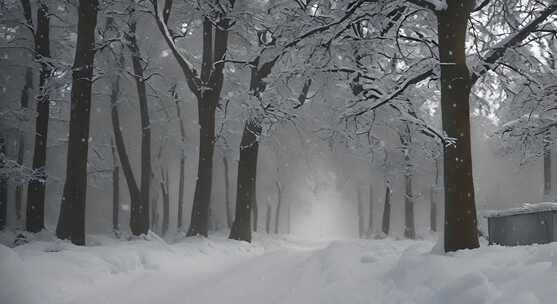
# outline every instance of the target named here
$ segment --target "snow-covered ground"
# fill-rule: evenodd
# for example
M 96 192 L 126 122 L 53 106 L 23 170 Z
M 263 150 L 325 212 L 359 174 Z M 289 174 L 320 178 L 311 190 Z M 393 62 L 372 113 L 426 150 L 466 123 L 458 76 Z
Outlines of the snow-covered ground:
M 62 303 L 132 303 L 136 304 L 145 303 L 243 303 L 383 303 L 466 304 L 489 303 L 522 304 L 555 303 L 557 296 L 557 244 L 508 248 L 484 245 L 481 249 L 445 255 L 432 253 L 433 241 L 383 240 L 366 240 L 308 241 L 289 236 L 266 236 L 258 233 L 253 244 L 227 240 L 224 234 L 218 234 L 207 239 L 191 238 L 168 244 L 154 236 L 142 240 L 124 241 L 98 236 L 89 240 L 90 247 L 79 247 L 59 241 L 36 241 L 13 248 L 0 245 L 0 304 Z

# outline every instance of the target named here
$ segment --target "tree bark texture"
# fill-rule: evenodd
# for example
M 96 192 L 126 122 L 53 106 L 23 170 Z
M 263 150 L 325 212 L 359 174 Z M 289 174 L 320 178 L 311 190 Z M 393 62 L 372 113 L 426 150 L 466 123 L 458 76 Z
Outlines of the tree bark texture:
M 75 245 L 85 245 L 85 217 L 87 181 L 87 165 L 90 119 L 91 95 L 95 49 L 95 31 L 97 19 L 97 0 L 80 0 L 78 11 L 78 33 L 72 76 L 71 105 L 71 111 L 69 129 L 69 139 L 67 157 L 66 177 L 60 210 L 60 214 L 56 231 L 57 237 L 61 239 L 70 239 Z
M 46 60 L 50 57 L 50 15 L 46 2 L 40 2 L 37 12 L 37 24 L 35 36 L 35 44 L 36 60 L 40 63 L 39 90 L 36 100 L 37 104 L 36 108 L 37 114 L 35 121 L 35 135 L 32 166 L 33 172 L 37 172 L 36 176 L 29 181 L 27 189 L 26 224 L 27 231 L 34 232 L 38 232 L 44 228 L 44 211 L 47 176 L 46 169 L 47 143 L 48 135 L 49 109 L 50 104 L 48 88 L 48 81 L 52 70 Z M 92 57 L 95 55 L 89 54 L 84 57 Z M 81 71 L 87 75 L 87 71 Z M 84 98 L 89 94 L 85 93 Z M 87 108 L 88 104 L 83 106 Z M 85 59 L 87 62 L 90 58 Z M 85 102 L 90 103 L 90 100 Z M 27 0 L 21 2 L 28 2 Z
M 209 89 L 202 89 L 198 96 L 198 112 L 200 128 L 200 135 L 198 165 L 198 173 L 194 195 L 194 199 L 192 209 L 190 226 L 187 233 L 188 236 L 200 235 L 204 236 L 208 236 L 209 213 L 212 185 L 212 179 L 213 159 L 215 140 L 215 111 L 219 101 L 224 78 L 224 60 L 226 53 L 228 42 L 228 32 L 229 20 L 225 17 L 216 25 L 211 22 L 208 18 L 205 18 L 203 24 L 203 53 L 202 58 L 201 83 Z
M 469 97 L 471 89 L 471 78 L 466 62 L 465 45 L 467 30 L 467 23 L 474 1 L 470 0 L 447 0 L 447 10 L 437 11 L 439 51 L 441 70 L 441 106 L 443 130 L 447 137 L 455 139 L 454 143 L 445 144 L 444 149 L 445 216 L 444 243 L 446 252 L 479 247 L 478 238 L 475 199 L 473 180 L 471 148 L 470 119 L 470 110 Z
M 25 81 L 24 86 L 22 90 L 20 101 L 20 106 L 23 111 L 26 111 L 29 107 L 29 97 L 32 93 L 33 87 L 33 72 L 31 67 L 27 67 L 25 74 Z M 24 185 L 18 182 L 15 189 L 15 206 L 16 220 L 20 221 L 22 217 L 21 211 L 22 207 Z M 18 132 L 17 147 L 17 161 L 18 165 L 22 166 L 24 161 L 25 149 L 25 132 L 21 128 Z
M 244 129 L 241 141 L 240 152 L 240 158 L 238 166 L 238 174 L 235 218 L 230 235 L 231 239 L 241 240 L 251 242 L 251 216 L 253 203 L 255 200 L 256 179 L 258 150 L 258 137 L 261 132 L 261 128 L 259 124 L 248 120 Z
M 151 128 L 149 114 L 149 107 L 143 67 L 141 53 L 136 36 L 136 16 L 132 15 L 129 24 L 129 34 L 127 37 L 131 54 L 132 64 L 138 97 L 140 111 L 141 133 L 141 155 L 140 200 L 131 202 L 130 226 L 133 234 L 136 235 L 147 234 L 150 228 L 149 217 L 149 207 L 151 180 L 152 171 L 151 164 Z

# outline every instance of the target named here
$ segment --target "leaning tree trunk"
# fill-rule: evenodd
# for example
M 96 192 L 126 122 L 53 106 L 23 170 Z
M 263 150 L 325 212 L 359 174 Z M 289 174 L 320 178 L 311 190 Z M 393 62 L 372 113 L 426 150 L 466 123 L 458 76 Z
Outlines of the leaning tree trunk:
M 390 202 L 391 196 L 391 190 L 389 184 L 387 184 L 386 187 L 384 205 L 383 213 L 382 218 L 382 231 L 385 235 L 389 235 L 390 224 L 391 206 Z
M 552 189 L 552 160 L 551 162 L 552 154 L 552 150 L 553 142 L 551 136 L 551 130 L 547 130 L 544 135 L 543 152 L 543 162 L 544 186 L 543 190 L 544 199 L 548 201 L 552 199 L 551 195 Z
M 122 171 L 127 184 L 131 203 L 132 206 L 139 205 L 140 200 L 142 199 L 140 191 L 133 173 L 130 160 L 126 148 L 120 124 L 118 108 L 118 101 L 120 92 L 119 81 L 120 74 L 124 69 L 124 58 L 121 52 L 116 59 L 115 65 L 117 66 L 117 70 L 112 80 L 110 100 L 111 104 L 111 118 L 116 149 L 122 167 Z M 133 230 L 136 226 L 129 225 Z M 130 219 L 130 225 L 131 223 L 131 217 Z
M 149 110 L 145 80 L 141 54 L 137 41 L 136 32 L 136 17 L 132 16 L 129 26 L 130 31 L 128 37 L 134 75 L 139 102 L 140 110 L 141 134 L 141 167 L 140 190 L 141 199 L 138 201 L 132 201 L 130 219 L 130 226 L 133 234 L 138 235 L 147 234 L 150 226 L 149 219 L 149 209 L 150 191 L 152 170 L 151 167 L 151 130 L 149 114 Z
M 65 239 L 69 238 L 75 245 L 85 245 L 85 207 L 87 184 L 87 163 L 89 136 L 91 100 L 91 92 L 93 80 L 93 73 L 95 49 L 95 29 L 97 20 L 97 0 L 80 0 L 78 11 L 78 25 L 76 49 L 72 75 L 71 106 L 71 114 L 69 128 L 69 139 L 67 157 L 66 176 L 56 234 L 58 238 Z
M 35 36 L 35 44 L 36 58 L 40 63 L 41 69 L 39 78 L 39 93 L 37 99 L 37 113 L 35 125 L 35 137 L 32 166 L 33 172 L 39 172 L 38 176 L 31 179 L 28 184 L 27 191 L 26 222 L 26 230 L 32 232 L 38 232 L 44 228 L 44 219 L 45 189 L 47 176 L 46 169 L 47 142 L 48 134 L 49 108 L 50 104 L 48 92 L 48 80 L 51 73 L 50 66 L 47 60 L 50 56 L 50 30 L 49 26 L 50 16 L 46 2 L 40 2 L 37 12 L 37 26 Z M 77 94 L 75 98 L 83 98 L 89 100 L 84 102 L 83 107 L 88 109 L 90 101 L 90 92 L 83 95 Z M 94 43 L 94 33 L 92 37 L 87 38 L 82 42 L 90 44 L 82 48 L 92 48 Z M 76 51 L 76 56 L 90 57 L 91 58 L 84 58 L 84 67 L 86 65 L 85 61 L 93 61 L 93 54 L 85 54 L 77 55 Z M 96 6 L 95 0 L 83 2 L 89 9 Z M 84 87 L 77 90 L 87 90 L 84 79 L 80 81 Z M 85 18 L 96 19 L 96 13 L 92 13 L 93 17 L 83 17 Z M 94 20 L 92 25 L 93 31 L 97 20 Z M 86 70 L 81 72 L 85 74 L 89 74 Z M 82 27 L 91 26 L 88 23 Z M 93 53 L 93 49 L 86 52 Z M 85 24 L 91 21 L 84 21 Z M 88 42 L 91 38 L 93 42 Z M 70 235 L 63 233 L 67 237 Z
M 25 75 L 25 83 L 22 92 L 20 101 L 20 105 L 22 110 L 27 110 L 29 106 L 29 95 L 33 88 L 33 73 L 31 67 L 27 67 Z M 19 181 L 16 185 L 15 194 L 15 199 L 16 219 L 19 223 L 22 217 L 21 211 L 22 207 L 23 193 L 23 186 Z M 25 135 L 23 130 L 19 130 L 18 134 L 17 153 L 17 161 L 18 165 L 22 166 L 23 165 L 25 150 Z
M 238 166 L 237 194 L 236 203 L 235 218 L 230 235 L 231 239 L 241 240 L 251 242 L 251 218 L 252 208 L 255 197 L 258 150 L 258 137 L 261 133 L 261 127 L 259 123 L 248 119 L 245 124 L 241 141 L 240 152 L 240 158 Z
M 471 149 L 470 114 L 469 96 L 471 89 L 471 78 L 466 62 L 465 46 L 467 30 L 467 23 L 474 0 L 447 0 L 447 9 L 437 12 L 439 51 L 441 70 L 441 105 L 443 130 L 447 137 L 457 140 L 454 144 L 444 145 L 445 218 L 444 243 L 446 252 L 479 247 L 477 225 Z

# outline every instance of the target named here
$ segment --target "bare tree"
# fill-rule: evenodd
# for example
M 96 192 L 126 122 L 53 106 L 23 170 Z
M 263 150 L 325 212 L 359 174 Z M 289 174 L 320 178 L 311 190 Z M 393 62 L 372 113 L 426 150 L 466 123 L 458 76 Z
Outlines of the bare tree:
M 212 14 L 203 16 L 203 51 L 200 75 L 187 59 L 180 53 L 168 28 L 166 23 L 171 10 L 171 2 L 165 10 L 169 14 L 165 18 L 158 9 L 158 0 L 152 0 L 157 25 L 183 72 L 188 86 L 197 99 L 200 130 L 200 136 L 197 179 L 192 209 L 190 226 L 187 233 L 188 236 L 199 235 L 208 236 L 209 212 L 212 184 L 213 159 L 215 140 L 215 112 L 218 105 L 223 84 L 225 59 L 228 45 L 228 32 L 231 21 L 227 15 L 234 5 L 235 0 L 230 0 L 225 4 L 221 3 L 217 6 L 211 6 Z
M 66 177 L 56 234 L 61 239 L 70 239 L 75 245 L 85 245 L 85 207 L 87 184 L 87 162 L 89 138 L 89 131 L 91 100 L 91 90 L 93 82 L 93 73 L 95 49 L 95 31 L 97 20 L 97 8 L 98 4 L 96 0 L 79 0 L 77 42 L 74 63 L 72 70 L 71 111 L 69 130 L 69 139 L 67 157 Z
M 29 106 L 29 96 L 32 92 L 33 88 L 33 73 L 31 67 L 27 67 L 25 74 L 25 81 L 24 86 L 22 90 L 20 101 L 20 105 L 21 109 L 25 111 Z M 21 211 L 22 207 L 23 193 L 23 186 L 19 181 L 16 185 L 15 193 L 15 197 L 16 219 L 19 221 L 22 217 Z M 19 130 L 18 134 L 17 147 L 17 163 L 21 166 L 23 165 L 25 150 L 25 135 L 23 130 Z
M 132 5 L 129 9 L 128 31 L 125 35 L 131 55 L 133 71 L 133 75 L 136 85 L 140 111 L 141 133 L 141 167 L 140 190 L 140 196 L 139 200 L 132 200 L 131 204 L 130 225 L 133 235 L 147 234 L 150 226 L 149 219 L 149 207 L 151 180 L 152 171 L 151 164 L 151 128 L 149 114 L 149 104 L 147 95 L 146 84 L 147 78 L 145 77 L 143 60 L 137 40 L 137 35 L 136 31 L 137 25 L 137 18 L 135 9 Z
M 48 83 L 51 72 L 51 67 L 48 61 L 50 57 L 50 15 L 48 5 L 45 1 L 38 2 L 37 15 L 37 25 L 34 30 L 30 0 L 21 0 L 24 14 L 28 28 L 33 29 L 35 60 L 39 62 L 41 67 L 39 79 L 39 93 L 36 99 L 37 103 L 37 114 L 35 124 L 35 137 L 32 168 L 37 174 L 39 178 L 30 179 L 27 190 L 26 225 L 26 229 L 31 232 L 38 232 L 44 228 L 44 217 L 45 189 L 47 176 L 45 171 L 47 147 L 49 113 L 50 103 L 48 91 Z

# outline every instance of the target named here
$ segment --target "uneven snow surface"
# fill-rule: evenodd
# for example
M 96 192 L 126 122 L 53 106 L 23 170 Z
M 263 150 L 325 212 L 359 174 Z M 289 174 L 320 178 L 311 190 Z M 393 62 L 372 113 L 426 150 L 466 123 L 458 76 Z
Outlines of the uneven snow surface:
M 266 236 L 258 234 L 253 244 L 227 240 L 224 236 L 214 236 L 208 239 L 193 238 L 182 240 L 170 245 L 153 236 L 145 240 L 123 241 L 98 236 L 88 242 L 94 246 L 78 247 L 61 241 L 36 241 L 11 249 L 0 244 L 0 304 L 64 303 L 135 303 L 181 303 L 239 303 L 243 304 L 280 303 L 372 303 L 477 304 L 481 303 L 522 304 L 555 303 L 557 296 L 557 244 L 508 248 L 493 246 L 446 255 L 432 254 L 433 241 L 372 240 L 306 241 L 287 236 Z

